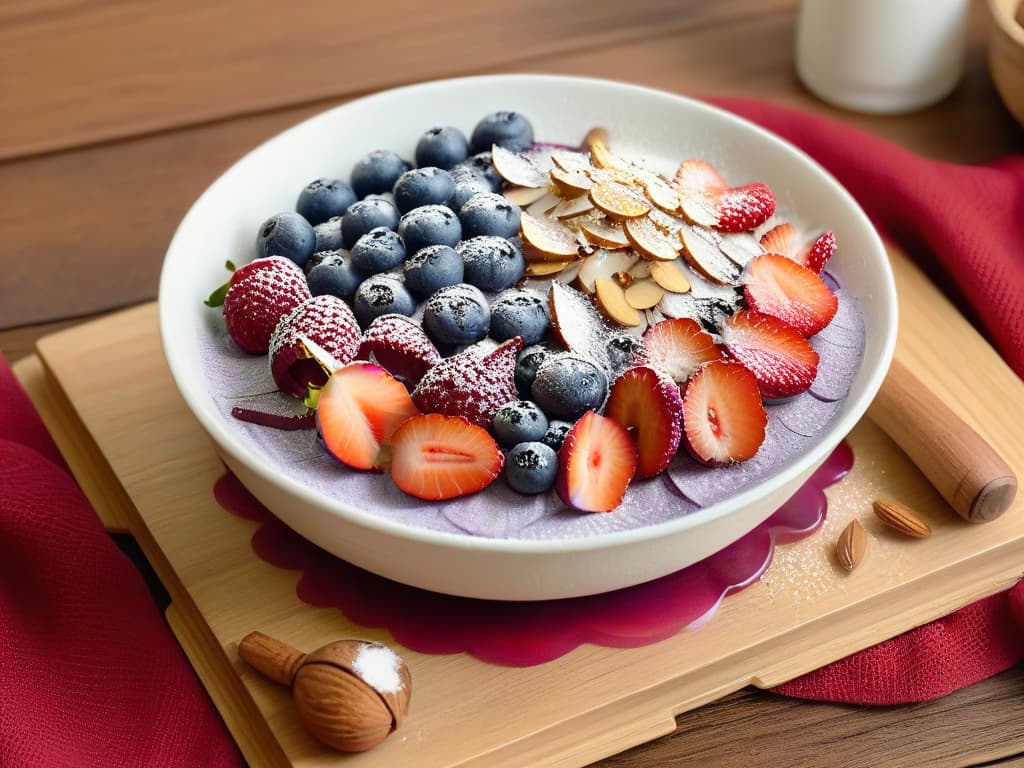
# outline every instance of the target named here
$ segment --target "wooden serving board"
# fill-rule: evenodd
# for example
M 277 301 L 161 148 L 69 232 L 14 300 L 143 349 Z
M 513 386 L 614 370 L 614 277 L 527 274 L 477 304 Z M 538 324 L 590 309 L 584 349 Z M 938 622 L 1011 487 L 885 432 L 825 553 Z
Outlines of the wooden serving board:
M 580 766 L 674 730 L 676 715 L 750 684 L 769 687 L 943 615 L 973 600 L 1011 586 L 1024 571 L 1024 497 L 996 522 L 972 526 L 959 518 L 885 434 L 865 418 L 849 437 L 857 461 L 849 477 L 829 490 L 830 512 L 821 532 L 780 550 L 760 583 L 726 600 L 709 624 L 646 647 L 628 650 L 584 646 L 552 662 L 529 668 L 497 668 L 463 654 L 430 656 L 398 647 L 412 671 L 414 694 L 408 719 L 396 734 L 372 751 L 350 757 L 325 748 L 304 732 L 292 710 L 289 692 L 250 670 L 237 656 L 237 640 L 256 628 L 308 651 L 334 639 L 359 636 L 396 644 L 383 632 L 351 624 L 338 610 L 310 608 L 294 595 L 298 574 L 272 567 L 253 554 L 249 542 L 255 524 L 226 513 L 213 501 L 212 486 L 224 469 L 210 441 L 179 396 L 161 353 L 155 305 L 149 304 L 47 337 L 17 369 L 99 513 L 112 525 L 130 529 L 173 598 L 168 619 L 252 766 Z M 903 313 L 898 356 L 1001 452 L 1020 477 L 1024 477 L 1024 435 L 1017 426 L 1024 409 L 1024 385 L 925 278 L 898 253 L 892 253 Z M 918 510 L 935 531 L 929 540 L 907 540 L 885 530 L 871 516 L 870 501 L 881 496 L 899 499 Z M 871 537 L 868 558 L 855 572 L 845 573 L 834 560 L 833 547 L 837 534 L 854 516 L 864 522 Z

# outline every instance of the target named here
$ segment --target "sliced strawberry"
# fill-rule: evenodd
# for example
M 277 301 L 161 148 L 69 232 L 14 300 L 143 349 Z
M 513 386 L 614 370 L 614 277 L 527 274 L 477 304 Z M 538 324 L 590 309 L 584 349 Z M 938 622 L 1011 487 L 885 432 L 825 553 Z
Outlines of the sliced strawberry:
M 459 417 L 451 417 L 438 414 L 414 416 L 401 425 L 392 437 L 390 474 L 397 486 L 408 494 L 427 500 L 443 500 L 462 496 L 482 490 L 496 478 L 502 469 L 504 458 L 497 444 L 487 431 Z
M 722 349 L 695 319 L 689 318 L 676 318 L 659 322 L 649 328 L 644 335 L 644 346 L 650 364 L 667 374 L 678 384 L 684 384 L 696 371 L 701 364 L 724 357 Z
M 395 314 L 387 314 L 375 318 L 363 334 L 356 358 L 377 362 L 393 375 L 413 387 L 420 381 L 426 371 L 441 360 L 440 353 L 419 324 L 406 316 Z
M 326 294 L 308 299 L 282 318 L 277 325 L 270 339 L 269 350 L 271 373 L 281 391 L 296 397 L 303 397 L 310 385 L 321 386 L 326 382 L 328 374 L 312 355 L 306 341 L 312 341 L 338 363 L 343 365 L 354 359 L 359 343 L 359 325 L 350 307 L 340 298 Z
M 614 420 L 589 411 L 581 417 L 567 434 L 559 452 L 559 467 L 556 482 L 557 493 L 564 503 L 577 510 L 589 512 L 609 512 L 619 505 L 637 468 L 638 456 L 637 449 L 625 428 Z
M 783 222 L 762 235 L 759 242 L 763 249 L 767 252 L 781 254 L 790 258 L 818 275 L 824 266 L 834 254 L 836 249 L 835 233 L 830 230 L 825 232 L 810 242 L 801 243 L 802 237 L 793 224 L 788 222 Z
M 829 230 L 818 237 L 802 255 L 801 263 L 814 273 L 819 274 L 825 265 L 834 254 L 836 250 L 836 239 L 833 231 Z
M 686 386 L 683 395 L 683 410 L 684 444 L 690 454 L 701 463 L 715 466 L 748 460 L 754 456 L 764 440 L 767 418 L 755 376 L 742 365 L 733 361 L 719 360 L 703 365 Z
M 239 347 L 250 354 L 264 354 L 268 351 L 271 335 L 281 318 L 311 296 L 303 271 L 293 261 L 275 256 L 252 261 L 233 273 L 223 303 L 223 312 L 228 333 Z
M 782 222 L 761 235 L 759 242 L 765 252 L 782 254 L 791 257 L 796 253 L 798 246 L 798 235 L 795 226 L 790 222 Z
M 404 421 L 419 414 L 405 386 L 382 368 L 370 363 L 358 361 L 344 366 L 334 372 L 319 394 L 316 416 L 317 429 L 327 451 L 344 464 L 359 469 L 380 469 L 383 465 L 381 450 L 391 439 L 395 431 Z
M 760 226 L 775 213 L 776 199 L 768 186 L 759 182 L 732 188 L 711 165 L 701 160 L 688 160 L 679 165 L 672 184 L 679 194 L 681 210 L 693 223 L 717 229 L 724 232 L 741 232 Z
M 611 390 L 604 412 L 605 416 L 634 431 L 638 452 L 637 473 L 638 477 L 651 477 L 660 473 L 666 468 L 679 447 L 681 435 L 683 403 L 678 386 L 669 378 L 650 367 L 643 366 L 630 369 L 617 379 Z
M 818 354 L 796 329 L 775 317 L 749 310 L 743 310 L 728 318 L 722 328 L 723 339 L 728 355 L 744 365 L 754 376 L 763 397 L 767 399 L 782 399 L 804 392 L 811 386 L 817 374 Z
M 746 300 L 750 309 L 779 318 L 795 328 L 806 337 L 813 335 L 826 326 L 833 318 L 838 308 L 838 299 L 817 274 L 781 254 L 767 253 L 753 259 L 748 265 L 742 280 Z
M 725 232 L 742 232 L 758 227 L 774 214 L 776 203 L 774 195 L 768 186 L 760 182 L 728 189 L 717 198 L 716 212 L 718 219 L 713 228 Z
M 424 413 L 439 413 L 451 416 L 460 416 L 472 423 L 489 429 L 495 412 L 503 405 L 518 398 L 514 377 L 517 356 L 522 347 L 522 339 L 517 336 L 504 342 L 484 356 L 472 349 L 444 359 L 432 367 L 422 378 L 413 392 L 413 399 L 417 407 Z

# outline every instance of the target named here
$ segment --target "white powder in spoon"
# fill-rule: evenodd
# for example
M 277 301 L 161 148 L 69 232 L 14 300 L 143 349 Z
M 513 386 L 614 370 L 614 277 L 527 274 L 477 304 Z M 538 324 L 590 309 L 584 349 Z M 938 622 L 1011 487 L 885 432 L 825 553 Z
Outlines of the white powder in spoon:
M 359 648 L 352 662 L 352 669 L 360 678 L 381 694 L 397 693 L 403 687 L 404 682 L 400 673 L 401 659 L 388 647 L 377 644 L 365 644 Z

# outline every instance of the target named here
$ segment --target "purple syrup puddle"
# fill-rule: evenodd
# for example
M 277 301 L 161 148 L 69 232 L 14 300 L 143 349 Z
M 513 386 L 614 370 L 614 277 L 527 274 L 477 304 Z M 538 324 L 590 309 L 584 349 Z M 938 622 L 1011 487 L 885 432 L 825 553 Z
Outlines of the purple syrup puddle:
M 638 647 L 663 640 L 687 628 L 697 628 L 708 622 L 723 599 L 757 581 L 771 563 L 775 546 L 802 539 L 820 528 L 828 510 L 824 489 L 844 477 L 853 465 L 853 453 L 844 441 L 789 500 L 752 531 L 707 559 L 656 580 L 607 593 L 559 600 L 525 602 L 491 601 L 440 594 L 397 583 L 370 573 L 332 555 L 293 532 L 257 501 L 229 471 L 220 477 L 214 487 L 214 497 L 225 510 L 260 524 L 251 541 L 254 552 L 267 563 L 285 569 L 302 571 L 296 595 L 310 606 L 336 608 L 357 625 L 386 628 L 397 642 L 419 653 L 444 654 L 465 652 L 485 662 L 506 666 L 532 666 L 556 659 L 584 643 L 621 648 Z

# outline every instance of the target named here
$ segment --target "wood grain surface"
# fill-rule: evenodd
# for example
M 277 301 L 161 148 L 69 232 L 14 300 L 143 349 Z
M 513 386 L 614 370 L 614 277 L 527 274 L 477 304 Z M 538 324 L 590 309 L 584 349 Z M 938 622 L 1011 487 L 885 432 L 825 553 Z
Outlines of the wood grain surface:
M 16 0 L 0 5 L 0 229 L 5 235 L 0 261 L 0 350 L 12 361 L 29 353 L 38 337 L 100 312 L 155 297 L 163 252 L 178 221 L 205 186 L 249 148 L 304 117 L 376 88 L 441 76 L 498 71 L 537 71 L 616 78 L 685 93 L 761 97 L 837 117 L 928 156 L 959 162 L 981 162 L 1024 149 L 1024 133 L 998 100 L 984 62 L 988 23 L 983 0 L 971 2 L 968 58 L 964 79 L 951 97 L 926 111 L 900 117 L 872 117 L 834 110 L 809 96 L 793 75 L 793 39 L 798 0 L 657 0 L 629 3 L 583 0 L 558 5 L 565 12 L 538 14 L 539 0 L 516 6 L 533 12 L 509 13 L 506 6 L 482 3 L 392 4 L 384 31 L 375 4 L 311 2 L 285 13 L 278 4 L 238 2 L 78 2 L 74 0 Z M 609 766 L 696 765 L 833 765 L 841 754 L 884 765 L 1022 765 L 1024 746 L 1020 668 L 935 702 L 880 710 L 794 702 L 750 689 L 681 717 L 677 733 L 602 763 Z

